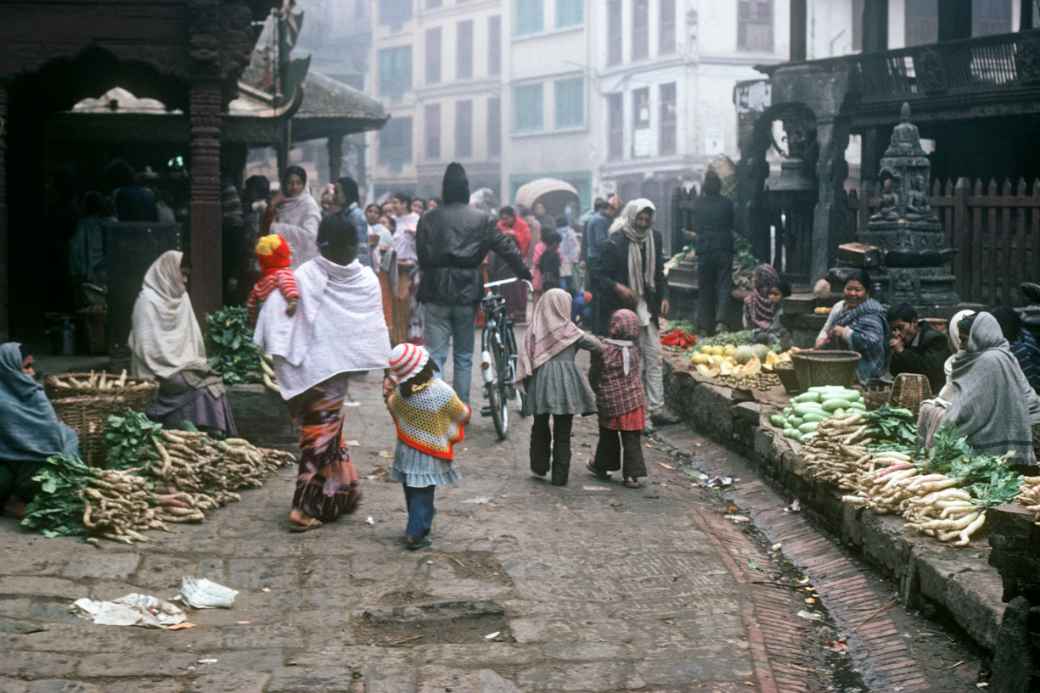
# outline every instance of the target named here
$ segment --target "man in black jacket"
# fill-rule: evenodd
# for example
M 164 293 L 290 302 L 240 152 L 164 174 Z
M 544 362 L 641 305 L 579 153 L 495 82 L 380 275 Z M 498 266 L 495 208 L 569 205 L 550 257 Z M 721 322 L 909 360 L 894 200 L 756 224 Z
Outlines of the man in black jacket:
M 890 341 L 891 353 L 890 369 L 892 374 L 909 373 L 923 374 L 928 378 L 933 394 L 938 394 L 945 384 L 944 363 L 950 355 L 950 347 L 946 336 L 934 328 L 926 321 L 920 320 L 916 311 L 911 305 L 903 303 L 890 310 L 888 316 L 892 337 Z
M 663 369 L 658 331 L 658 317 L 667 317 L 669 310 L 667 279 L 664 273 L 664 261 L 662 236 L 653 226 L 655 207 L 649 199 L 638 199 L 628 203 L 611 227 L 609 237 L 603 245 L 596 266 L 592 268 L 592 278 L 596 283 L 605 326 L 616 309 L 626 308 L 635 312 L 640 319 L 641 328 L 639 341 L 643 381 L 650 420 L 646 429 L 652 430 L 650 423 L 661 425 L 674 423 L 678 420 L 666 410 L 664 402 Z
M 732 289 L 732 269 L 734 250 L 734 210 L 732 202 L 721 195 L 721 179 L 713 169 L 708 169 L 705 175 L 701 197 L 695 203 L 693 213 L 698 282 L 698 306 L 697 321 L 699 329 L 706 336 L 714 328 L 715 333 L 726 331 L 727 309 Z
M 424 305 L 425 314 L 424 337 L 432 358 L 442 371 L 447 357 L 449 346 L 453 347 L 454 364 L 453 387 L 460 398 L 468 404 L 470 387 L 477 307 L 483 294 L 483 283 L 480 269 L 485 256 L 492 250 L 510 266 L 519 278 L 529 280 L 531 276 L 513 240 L 499 230 L 493 217 L 469 206 L 469 185 L 464 168 L 459 163 L 450 163 L 444 176 L 442 193 L 443 205 L 422 215 L 417 228 L 417 252 L 421 278 L 417 300 Z

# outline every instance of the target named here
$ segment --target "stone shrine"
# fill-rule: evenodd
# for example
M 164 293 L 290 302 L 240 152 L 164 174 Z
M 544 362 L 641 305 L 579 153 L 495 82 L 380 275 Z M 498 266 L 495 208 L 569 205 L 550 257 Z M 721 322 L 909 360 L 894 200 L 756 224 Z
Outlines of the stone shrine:
M 881 205 L 879 211 L 871 216 L 866 228 L 858 232 L 858 241 L 881 249 L 882 267 L 872 272 L 881 299 L 890 306 L 909 302 L 923 316 L 937 317 L 950 311 L 960 301 L 955 288 L 955 277 L 947 270 L 947 263 L 954 250 L 947 247 L 943 226 L 931 210 L 929 199 L 931 165 L 927 154 L 922 148 L 918 128 L 910 120 L 910 106 L 904 102 L 901 113 L 901 121 L 893 130 L 890 143 L 881 160 L 879 176 L 882 188 Z

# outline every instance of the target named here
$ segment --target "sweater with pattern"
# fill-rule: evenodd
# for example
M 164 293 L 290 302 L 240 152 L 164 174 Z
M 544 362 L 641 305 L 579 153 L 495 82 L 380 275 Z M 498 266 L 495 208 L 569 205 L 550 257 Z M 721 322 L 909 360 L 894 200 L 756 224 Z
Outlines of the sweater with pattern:
M 464 427 L 470 416 L 470 408 L 460 400 L 450 385 L 438 378 L 432 378 L 426 387 L 406 398 L 396 389 L 386 403 L 394 420 L 399 441 L 414 449 L 440 459 L 449 460 L 454 459 L 454 446 L 464 439 Z

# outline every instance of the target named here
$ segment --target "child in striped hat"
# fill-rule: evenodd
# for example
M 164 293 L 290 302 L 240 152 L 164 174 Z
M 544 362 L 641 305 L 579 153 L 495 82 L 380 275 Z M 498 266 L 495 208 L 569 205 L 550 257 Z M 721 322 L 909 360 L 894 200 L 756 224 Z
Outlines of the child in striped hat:
M 464 427 L 470 419 L 471 411 L 450 386 L 436 375 L 436 367 L 425 347 L 403 342 L 395 347 L 390 356 L 391 377 L 397 386 L 389 392 L 386 404 L 395 424 L 398 438 L 390 478 L 403 484 L 408 516 L 404 542 L 409 551 L 430 546 L 429 534 L 435 512 L 434 495 L 437 486 L 453 484 L 460 478 L 453 465 L 454 445 L 464 439 Z

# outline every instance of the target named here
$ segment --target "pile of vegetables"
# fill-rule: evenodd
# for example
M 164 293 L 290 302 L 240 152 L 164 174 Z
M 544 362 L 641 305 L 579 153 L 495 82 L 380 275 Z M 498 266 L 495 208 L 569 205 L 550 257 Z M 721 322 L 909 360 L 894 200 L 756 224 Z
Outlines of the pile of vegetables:
M 806 392 L 792 399 L 791 404 L 780 413 L 770 417 L 770 423 L 783 430 L 783 434 L 786 438 L 800 442 L 812 439 L 821 423 L 831 418 L 842 419 L 855 412 L 866 412 L 861 392 L 839 386 L 819 386 L 811 388 Z
M 697 373 L 705 377 L 716 379 L 732 387 L 763 390 L 780 385 L 779 377 L 773 372 L 775 367 L 790 360 L 789 353 L 778 354 L 766 345 L 748 343 L 743 339 L 750 339 L 750 332 L 718 336 L 702 341 L 689 358 Z M 714 343 L 724 339 L 737 337 L 734 342 Z
M 225 383 L 229 385 L 261 382 L 262 370 L 260 352 L 253 340 L 253 331 L 249 325 L 246 308 L 242 306 L 228 306 L 207 315 L 207 337 L 210 343 L 209 350 L 212 366 L 222 377 Z
M 168 523 L 202 522 L 207 511 L 240 499 L 237 490 L 261 487 L 268 476 L 295 458 L 288 452 L 258 448 L 241 439 L 216 440 L 201 432 L 164 430 L 139 413 L 128 410 L 121 415 L 109 417 L 105 434 L 110 469 L 90 468 L 77 457 L 62 455 L 51 457 L 34 478 L 41 490 L 29 505 L 22 524 L 47 536 L 89 536 L 88 542 L 100 538 L 129 543 L 148 540 L 141 532 L 152 529 L 168 530 Z
M 128 372 L 124 369 L 118 376 L 103 371 L 99 372 L 93 371 L 87 373 L 54 375 L 47 378 L 47 386 L 54 390 L 54 398 L 62 398 L 61 390 L 68 390 L 71 397 L 73 393 L 80 394 L 98 394 L 115 395 L 127 392 L 142 392 L 155 386 L 153 381 L 141 378 L 128 377 Z
M 696 335 L 681 328 L 673 327 L 660 335 L 660 342 L 663 346 L 683 350 L 696 346 L 698 339 Z
M 1035 514 L 1034 522 L 1040 526 L 1040 476 L 1023 476 L 1022 483 L 1016 501 L 1027 509 Z

